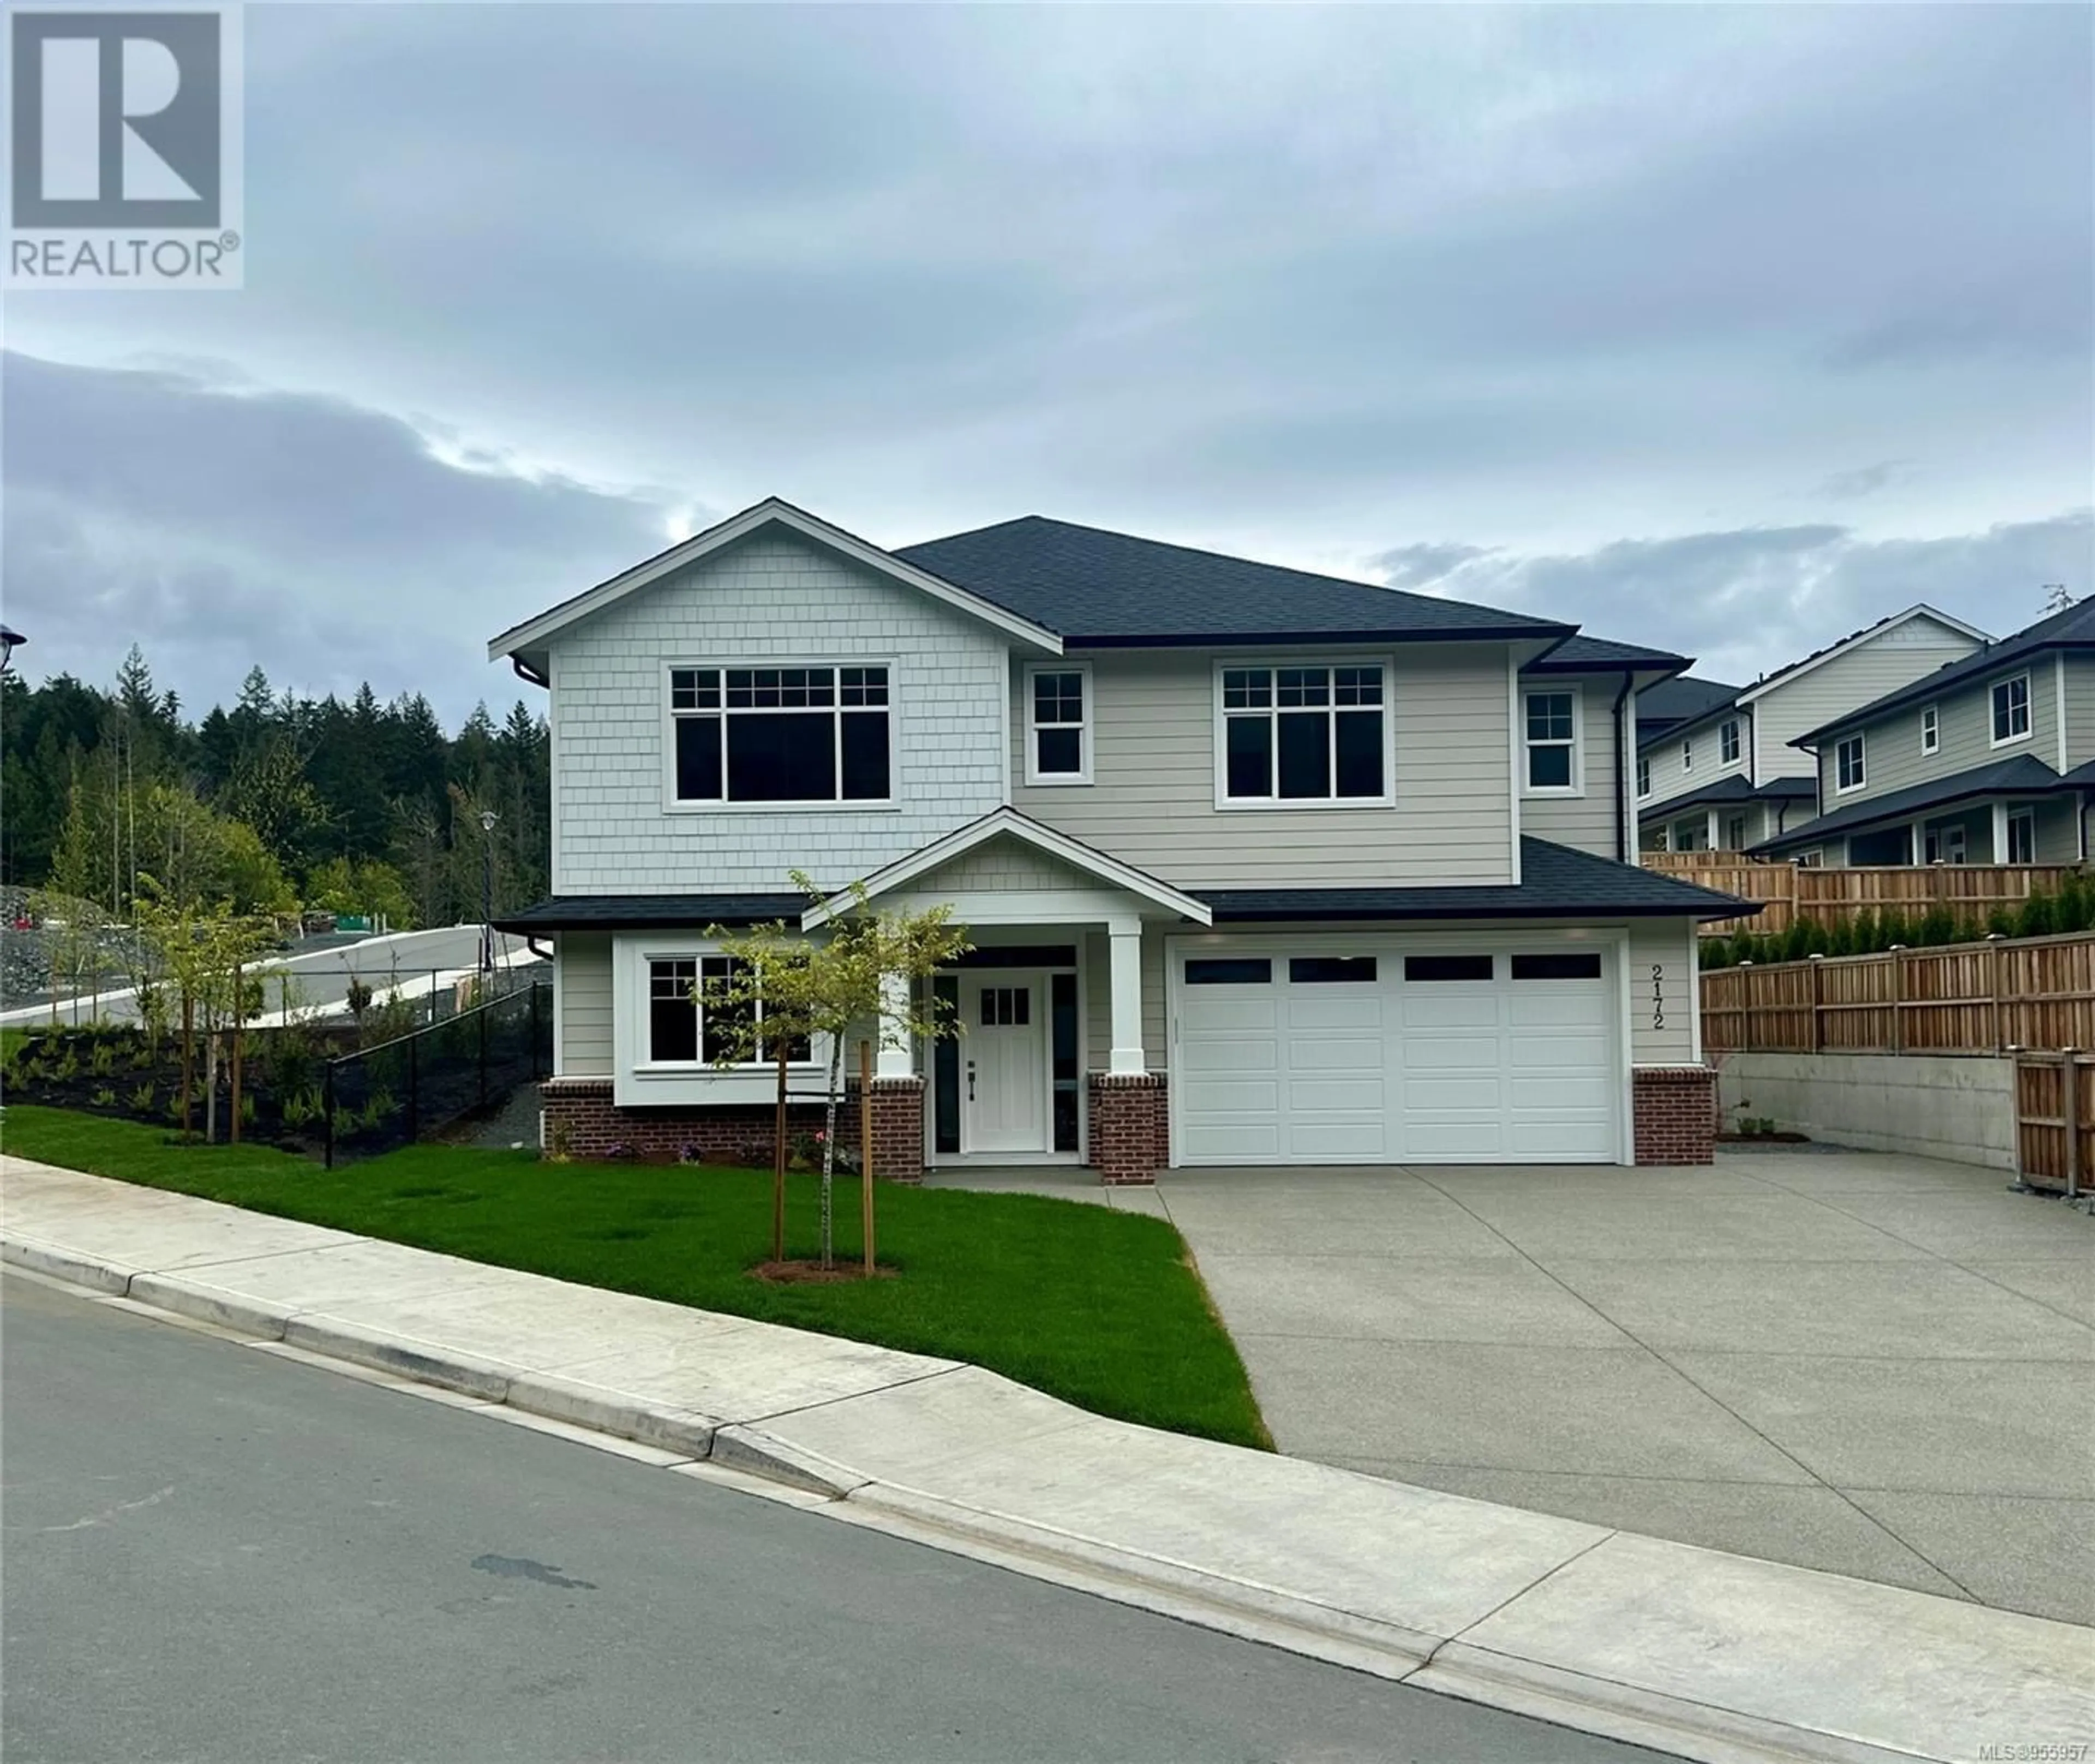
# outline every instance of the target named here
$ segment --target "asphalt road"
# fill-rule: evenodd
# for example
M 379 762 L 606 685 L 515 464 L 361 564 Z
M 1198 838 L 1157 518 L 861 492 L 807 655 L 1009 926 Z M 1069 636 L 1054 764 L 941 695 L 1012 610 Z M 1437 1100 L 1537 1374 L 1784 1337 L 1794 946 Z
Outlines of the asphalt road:
M 606 1453 L 115 1310 L 28 1279 L 0 1279 L 4 1362 L 4 1753 L 12 1764 L 63 1760 L 1514 1760 L 1566 1764 L 1655 1756 L 1217 1636 Z

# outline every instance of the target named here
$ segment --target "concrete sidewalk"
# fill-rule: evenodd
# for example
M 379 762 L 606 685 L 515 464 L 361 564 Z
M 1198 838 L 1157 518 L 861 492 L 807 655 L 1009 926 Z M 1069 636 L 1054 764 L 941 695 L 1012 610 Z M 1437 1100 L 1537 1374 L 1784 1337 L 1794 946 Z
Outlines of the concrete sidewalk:
M 316 1352 L 656 1448 L 655 1462 L 750 1472 L 820 1512 L 1386 1677 L 1719 1764 L 1762 1758 L 1972 1760 L 1987 1747 L 2095 1741 L 2095 1631 L 1649 1538 L 1101 1419 L 975 1368 L 523 1274 L 4 1157 L 0 1252 L 7 1261 L 235 1331 L 266 1348 Z

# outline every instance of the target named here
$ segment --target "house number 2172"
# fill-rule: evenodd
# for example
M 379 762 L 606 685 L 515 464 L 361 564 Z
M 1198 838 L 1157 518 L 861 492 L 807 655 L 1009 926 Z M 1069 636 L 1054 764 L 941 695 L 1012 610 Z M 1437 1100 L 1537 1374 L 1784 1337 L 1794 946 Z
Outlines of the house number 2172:
M 1651 968 L 1652 991 L 1651 995 L 1652 1013 L 1652 1026 L 1654 1030 L 1662 1030 L 1666 1026 L 1663 984 L 1665 970 L 1662 964 L 1653 964 Z

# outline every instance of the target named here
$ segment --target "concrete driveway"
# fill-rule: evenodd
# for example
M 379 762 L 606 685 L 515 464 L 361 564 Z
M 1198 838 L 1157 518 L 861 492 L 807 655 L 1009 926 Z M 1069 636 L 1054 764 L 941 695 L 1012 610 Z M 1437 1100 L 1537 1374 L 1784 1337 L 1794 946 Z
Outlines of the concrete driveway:
M 2055 1201 L 2008 1193 L 1998 1174 L 1896 1156 L 1818 1151 L 1727 1155 L 1713 1170 L 1488 1167 L 1173 1172 L 1155 1190 L 1107 1193 L 1043 1171 L 970 1179 L 1166 1213 L 1186 1238 L 1243 1355 L 1277 1443 L 1288 1453 L 1503 1503 L 2081 1622 L 2095 1623 L 2095 1221 Z

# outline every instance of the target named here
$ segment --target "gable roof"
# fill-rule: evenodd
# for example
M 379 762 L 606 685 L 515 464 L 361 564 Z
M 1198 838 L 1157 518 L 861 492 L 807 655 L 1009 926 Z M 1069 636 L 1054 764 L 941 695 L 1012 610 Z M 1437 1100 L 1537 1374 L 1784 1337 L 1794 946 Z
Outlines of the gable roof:
M 1661 670 L 1676 674 L 1692 664 L 1692 659 L 1671 652 L 1581 634 L 1566 638 L 1545 655 L 1527 664 L 1522 672 L 1576 672 L 1633 670 Z M 1657 684 L 1646 691 L 1659 690 Z
M 895 555 L 1057 634 L 1070 647 L 1153 646 L 1318 641 L 1560 639 L 1574 634 L 1575 625 L 1241 559 L 1030 515 L 976 530 L 899 548 Z
M 862 885 L 869 898 L 876 899 L 995 838 L 1014 838 L 1112 887 L 1121 889 L 1203 926 L 1212 922 L 1209 909 L 1201 901 L 1139 869 L 1008 807 L 1000 807 L 865 878 Z M 803 927 L 813 929 L 850 910 L 853 897 L 849 891 L 839 891 L 802 914 Z
M 1709 920 L 1757 913 L 1760 904 L 1684 882 L 1674 876 L 1611 860 L 1523 834 L 1519 884 L 1408 887 L 1283 888 L 1200 890 L 1220 923 L 1300 919 L 1401 919 L 1688 917 Z
M 1735 701 L 1742 687 L 1683 674 L 1649 687 L 1638 694 L 1636 705 L 1638 736 L 1640 742 L 1695 720 Z
M 1904 706 L 1924 703 L 1947 691 L 1979 682 L 1987 676 L 2029 658 L 2055 650 L 2095 648 L 2095 599 L 2068 606 L 1999 641 L 1988 641 L 1980 649 L 1795 738 L 1789 745 L 1799 747 L 1821 741 L 1827 734 L 1878 718 Z
M 1805 847 L 1883 821 L 1909 822 L 1919 812 L 1973 798 L 2001 794 L 2046 794 L 2061 788 L 2064 782 L 2054 769 L 2035 756 L 2025 754 L 1873 797 L 1834 810 L 1749 849 L 1758 852 Z
M 771 526 L 784 527 L 886 577 L 996 627 L 1043 653 L 1060 655 L 1062 647 L 1055 634 L 1004 605 L 904 562 L 867 542 L 777 498 L 769 498 L 555 606 L 490 640 L 489 660 L 534 652 L 557 632 L 603 610 L 668 575 Z

